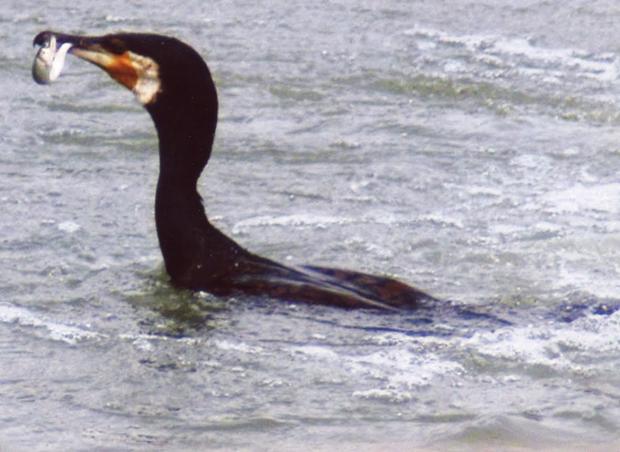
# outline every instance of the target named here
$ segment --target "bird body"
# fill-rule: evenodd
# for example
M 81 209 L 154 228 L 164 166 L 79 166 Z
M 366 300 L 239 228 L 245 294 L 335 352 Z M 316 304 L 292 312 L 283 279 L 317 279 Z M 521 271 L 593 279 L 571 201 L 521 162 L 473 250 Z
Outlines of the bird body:
M 223 233 L 209 222 L 197 189 L 197 181 L 211 155 L 217 122 L 218 104 L 216 89 L 206 63 L 192 47 L 174 38 L 154 34 L 120 33 L 97 37 L 72 35 L 47 31 L 36 35 L 34 43 L 45 49 L 52 40 L 63 49 L 102 68 L 114 79 L 132 91 L 151 116 L 159 139 L 160 170 L 155 199 L 155 220 L 159 242 L 166 268 L 175 286 L 195 290 L 204 290 L 219 295 L 247 295 L 266 296 L 283 300 L 325 304 L 351 308 L 358 307 L 394 309 L 400 307 L 415 307 L 423 300 L 433 300 L 427 293 L 393 279 L 352 271 L 312 266 L 289 267 L 251 253 Z

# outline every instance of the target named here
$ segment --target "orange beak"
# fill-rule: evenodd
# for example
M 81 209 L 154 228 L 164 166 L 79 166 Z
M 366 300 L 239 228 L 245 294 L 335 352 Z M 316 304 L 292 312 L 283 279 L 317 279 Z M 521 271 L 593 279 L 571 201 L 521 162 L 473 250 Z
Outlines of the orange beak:
M 113 54 L 101 48 L 96 50 L 79 48 L 73 48 L 71 53 L 100 67 L 106 71 L 112 78 L 130 90 L 134 89 L 140 76 L 138 68 L 132 54 L 129 51 L 122 54 Z
M 154 102 L 162 89 L 162 82 L 160 76 L 158 63 L 152 58 L 129 50 L 115 51 L 111 50 L 115 48 L 128 49 L 121 40 L 116 46 L 111 36 L 95 37 L 63 34 L 50 31 L 45 31 L 38 34 L 32 43 L 46 48 L 53 37 L 60 45 L 71 44 L 68 52 L 80 58 L 92 63 L 106 71 L 112 78 L 133 92 L 137 98 L 144 106 Z M 43 61 L 43 71 L 49 72 L 49 61 Z

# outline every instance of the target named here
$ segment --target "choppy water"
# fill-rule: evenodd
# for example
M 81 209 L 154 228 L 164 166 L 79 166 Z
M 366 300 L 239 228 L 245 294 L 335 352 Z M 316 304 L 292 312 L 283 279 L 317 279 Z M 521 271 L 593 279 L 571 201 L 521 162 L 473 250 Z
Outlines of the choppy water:
M 70 7 L 44 1 L 7 3 L 0 12 L 0 210 L 0 450 L 334 450 L 372 450 L 589 447 L 607 450 L 620 442 L 620 299 L 620 28 L 620 7 L 609 1 L 484 2 L 480 1 L 287 2 L 151 2 L 114 0 L 102 3 L 75 1 Z M 37 87 L 30 78 L 32 36 L 44 29 L 96 34 L 120 30 L 147 30 L 176 35 L 195 46 L 208 59 L 219 88 L 222 115 L 213 159 L 200 184 L 210 217 L 249 249 L 285 262 L 325 264 L 394 275 L 459 305 L 439 313 L 385 314 L 282 304 L 265 300 L 224 300 L 174 291 L 167 285 L 154 230 L 152 204 L 157 169 L 156 140 L 150 120 L 128 93 L 91 66 L 70 57 L 61 79 L 50 87 Z

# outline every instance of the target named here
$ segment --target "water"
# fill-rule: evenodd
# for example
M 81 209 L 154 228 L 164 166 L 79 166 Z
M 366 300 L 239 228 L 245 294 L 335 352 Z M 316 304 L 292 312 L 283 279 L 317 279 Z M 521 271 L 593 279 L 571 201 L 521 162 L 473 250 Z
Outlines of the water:
M 614 2 L 417 2 L 413 1 L 355 2 L 196 2 L 163 3 L 134 1 L 77 2 L 65 7 L 47 1 L 6 3 L 1 13 L 0 133 L 0 275 L 0 450 L 334 450 L 573 448 L 609 450 L 620 442 L 620 283 L 619 74 L 620 10 Z M 57 84 L 39 88 L 30 78 L 32 36 L 44 29 L 97 34 L 119 30 L 151 30 L 175 35 L 194 45 L 210 64 L 219 88 L 221 111 L 215 154 L 200 184 L 211 219 L 251 250 L 284 262 L 323 264 L 394 275 L 457 304 L 438 313 L 387 314 L 279 304 L 268 300 L 227 300 L 175 291 L 166 282 L 153 224 L 153 196 L 157 170 L 156 139 L 148 116 L 125 91 L 97 69 L 70 56 Z

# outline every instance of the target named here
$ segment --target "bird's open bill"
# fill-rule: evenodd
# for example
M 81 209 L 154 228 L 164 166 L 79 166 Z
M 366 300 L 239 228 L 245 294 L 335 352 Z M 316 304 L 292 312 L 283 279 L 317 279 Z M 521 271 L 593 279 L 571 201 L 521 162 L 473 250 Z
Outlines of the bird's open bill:
M 63 68 L 66 54 L 69 53 L 94 64 L 103 69 L 115 80 L 133 92 L 141 103 L 146 104 L 152 102 L 160 88 L 158 64 L 153 60 L 124 49 L 122 45 L 114 46 L 115 42 L 111 40 L 101 40 L 100 38 L 65 34 L 46 31 L 37 35 L 34 40 L 34 45 L 39 47 L 33 63 L 32 73 L 35 81 L 40 84 L 49 84 L 59 77 Z

